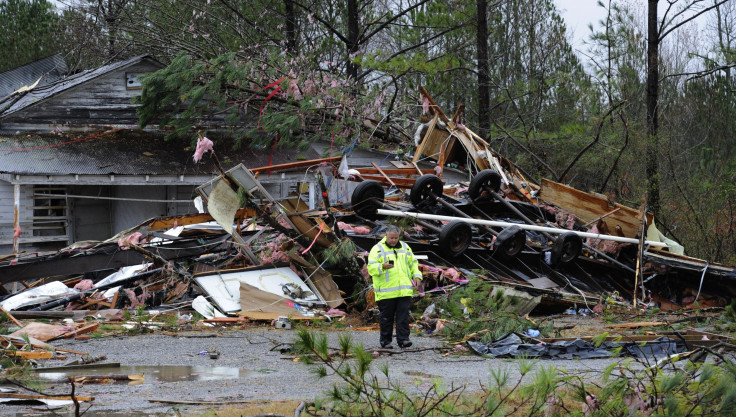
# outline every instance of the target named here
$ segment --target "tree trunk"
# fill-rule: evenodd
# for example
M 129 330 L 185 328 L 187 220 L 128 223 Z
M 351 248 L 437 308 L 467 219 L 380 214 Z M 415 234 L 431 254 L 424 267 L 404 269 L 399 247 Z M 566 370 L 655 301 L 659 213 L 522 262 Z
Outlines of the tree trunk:
M 297 55 L 298 53 L 296 35 L 296 15 L 293 0 L 284 0 L 285 7 L 286 21 L 286 28 L 287 44 L 288 52 L 293 55 Z
M 651 211 L 656 215 L 660 213 L 660 179 L 658 167 L 659 142 L 658 137 L 658 108 L 659 74 L 658 62 L 659 58 L 659 37 L 657 8 L 658 0 L 648 0 L 648 11 L 647 84 L 646 94 L 647 114 L 647 131 L 648 137 L 646 151 L 647 199 L 647 203 Z
M 348 78 L 355 82 L 358 78 L 358 65 L 352 61 L 352 60 L 359 49 L 358 41 L 359 33 L 359 25 L 357 0 L 347 0 L 348 20 L 348 39 L 347 50 L 348 54 L 347 61 L 347 74 Z
M 490 90 L 488 48 L 487 0 L 477 0 L 477 38 L 478 82 L 478 111 L 480 136 L 484 138 L 488 137 L 490 133 Z

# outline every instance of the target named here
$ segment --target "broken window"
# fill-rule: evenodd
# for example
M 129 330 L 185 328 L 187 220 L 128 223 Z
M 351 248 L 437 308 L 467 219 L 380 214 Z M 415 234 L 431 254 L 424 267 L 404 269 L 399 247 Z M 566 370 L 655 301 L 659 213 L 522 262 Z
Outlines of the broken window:
M 66 198 L 62 196 L 67 192 L 63 186 L 43 185 L 33 185 L 33 204 L 32 208 L 33 212 L 32 223 L 33 236 L 43 237 L 49 240 L 67 240 L 67 219 L 68 211 Z

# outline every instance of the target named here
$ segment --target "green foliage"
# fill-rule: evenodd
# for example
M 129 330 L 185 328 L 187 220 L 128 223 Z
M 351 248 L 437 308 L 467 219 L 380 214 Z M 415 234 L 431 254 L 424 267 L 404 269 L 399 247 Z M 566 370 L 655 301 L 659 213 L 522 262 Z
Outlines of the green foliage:
M 349 239 L 343 239 L 338 243 L 330 246 L 322 252 L 322 257 L 327 264 L 331 266 L 336 266 L 354 259 L 357 248 L 354 242 Z
M 489 342 L 511 332 L 517 332 L 522 333 L 530 328 L 536 328 L 536 325 L 517 314 L 510 308 L 519 302 L 515 297 L 505 295 L 502 289 L 493 293 L 493 285 L 480 279 L 476 279 L 469 282 L 466 286 L 455 290 L 438 302 L 439 311 L 446 311 L 449 316 L 444 329 L 445 334 L 452 340 L 461 340 L 470 334 L 477 333 L 482 335 L 481 341 Z M 539 329 L 543 336 L 552 335 L 552 322 L 548 327 Z
M 50 56 L 59 51 L 57 36 L 59 32 L 59 17 L 55 12 L 53 3 L 43 0 L 5 0 L 0 3 L 0 63 L 0 72 L 15 68 L 24 64 Z
M 643 368 L 645 364 L 629 359 L 608 365 L 602 372 L 600 381 L 573 377 L 553 367 L 539 366 L 538 361 L 523 359 L 516 361 L 520 376 L 514 381 L 508 369 L 501 366 L 490 366 L 490 379 L 481 390 L 468 390 L 464 387 L 444 388 L 442 379 L 435 379 L 425 393 L 410 394 L 393 380 L 386 362 L 377 372 L 372 369 L 373 355 L 347 336 L 339 336 L 337 348 L 329 348 L 326 334 L 316 334 L 301 329 L 294 345 L 317 379 L 333 375 L 339 380 L 325 392 L 326 397 L 317 400 L 310 412 L 314 415 L 353 415 L 376 416 L 422 415 L 431 416 L 462 415 L 495 416 L 523 414 L 533 416 L 544 415 L 611 416 L 686 415 L 731 415 L 736 409 L 736 365 L 727 359 L 719 365 L 687 362 L 683 367 Z

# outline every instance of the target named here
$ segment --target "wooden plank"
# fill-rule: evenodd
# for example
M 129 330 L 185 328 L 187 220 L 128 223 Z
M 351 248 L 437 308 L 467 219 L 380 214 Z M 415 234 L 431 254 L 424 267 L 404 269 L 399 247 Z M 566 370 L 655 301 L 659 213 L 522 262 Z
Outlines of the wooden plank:
M 568 186 L 543 178 L 539 196 L 545 201 L 551 203 L 575 214 L 583 223 L 587 223 L 607 214 L 606 221 L 610 230 L 615 230 L 616 226 L 620 226 L 625 237 L 636 238 L 639 230 L 643 212 L 615 203 L 611 205 L 607 198 L 584 192 Z M 648 213 L 648 224 L 651 224 L 653 216 Z M 615 208 L 620 208 L 615 213 L 610 212 Z
M 216 318 L 201 320 L 206 323 L 223 324 L 238 324 L 247 323 L 251 320 L 245 317 L 216 317 Z
M 320 224 L 317 224 L 312 220 L 304 216 L 297 214 L 292 214 L 298 212 L 300 207 L 308 207 L 308 205 L 298 198 L 290 198 L 292 199 L 282 200 L 281 204 L 285 212 L 289 219 L 299 231 L 311 240 L 317 239 L 317 244 L 323 247 L 328 247 L 332 245 L 333 241 L 330 234 L 332 231 L 326 223 L 322 228 L 322 232 L 320 233 Z M 317 236 L 319 232 L 319 238 Z
M 390 175 L 401 175 L 410 176 L 415 175 L 434 174 L 434 170 L 428 169 L 420 170 L 417 168 L 411 167 L 413 168 L 384 168 L 380 169 L 372 168 L 356 168 L 356 170 L 362 174 L 380 174 L 382 170 L 384 173 Z
M 633 322 L 631 323 L 625 323 L 613 325 L 609 325 L 605 327 L 616 329 L 627 329 L 643 327 L 660 326 L 669 324 L 666 322 Z
M 416 180 L 412 178 L 394 178 L 393 181 L 394 185 L 399 188 L 412 188 Z M 373 180 L 378 182 L 385 186 L 391 186 L 392 184 L 387 181 L 384 177 L 380 176 L 365 175 L 361 177 L 365 180 Z
M 70 365 L 53 367 L 41 368 L 32 368 L 31 371 L 38 373 L 54 373 L 64 371 L 87 370 L 91 369 L 106 368 L 118 368 L 122 365 L 119 363 L 92 363 L 94 364 L 74 365 Z
M 392 187 L 397 188 L 398 188 L 396 185 L 389 176 L 384 173 L 378 165 L 374 162 L 372 162 L 372 166 L 373 165 L 375 169 L 377 169 L 380 174 L 390 183 Z M 403 194 L 403 189 L 402 192 Z
M 422 87 L 420 87 L 421 94 L 425 96 L 430 103 L 429 110 L 432 114 L 437 114 L 446 124 L 450 121 L 426 90 Z
M 54 356 L 53 352 L 47 351 L 30 351 L 14 350 L 16 351 L 10 350 L 4 350 L 3 353 L 8 356 L 18 357 L 25 360 L 36 359 L 50 359 Z
M 154 220 L 148 223 L 148 231 L 168 229 L 178 226 L 181 226 L 202 223 L 213 221 L 212 215 L 206 213 L 201 214 L 174 216 Z M 256 215 L 255 211 L 251 209 L 245 209 L 241 208 L 236 213 L 235 218 L 251 217 Z
M 250 320 L 255 321 L 271 321 L 276 320 L 280 317 L 285 315 L 284 314 L 263 312 L 249 311 L 242 311 L 238 313 L 237 312 L 238 316 L 244 317 Z M 292 321 L 300 321 L 325 320 L 325 317 L 321 316 L 316 316 L 312 317 L 299 315 L 289 315 L 288 318 Z
M 49 340 L 53 340 L 61 338 L 71 338 L 82 334 L 96 331 L 98 329 L 99 323 L 94 323 L 89 325 L 81 327 L 77 329 L 61 334 L 58 336 Z
M 337 155 L 339 156 L 334 156 L 325 158 L 309 160 L 300 161 L 296 162 L 253 168 L 248 169 L 253 173 L 270 172 L 290 169 L 314 165 L 319 164 L 325 162 L 329 163 L 338 161 L 342 159 L 342 155 Z
M 2 313 L 6 315 L 10 321 L 11 321 L 16 325 L 22 328 L 23 327 L 24 327 L 23 323 L 22 323 L 18 320 L 10 313 L 0 306 L 0 313 Z

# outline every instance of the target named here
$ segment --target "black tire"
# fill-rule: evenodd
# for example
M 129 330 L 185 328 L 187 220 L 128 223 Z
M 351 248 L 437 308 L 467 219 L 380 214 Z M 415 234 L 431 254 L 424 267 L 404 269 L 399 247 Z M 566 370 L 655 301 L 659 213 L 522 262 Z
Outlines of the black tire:
M 576 258 L 581 253 L 583 245 L 582 237 L 573 232 L 566 232 L 556 238 L 551 250 L 551 257 L 552 265 L 557 265 L 570 262 Z
M 383 186 L 376 181 L 370 180 L 359 183 L 352 193 L 351 204 L 353 211 L 360 216 L 368 218 L 375 218 L 377 209 L 381 207 L 385 196 Z
M 464 253 L 472 241 L 472 229 L 469 224 L 461 220 L 454 220 L 442 227 L 439 237 L 439 246 L 443 254 L 447 254 L 452 257 L 456 257 Z
M 512 258 L 519 254 L 526 244 L 526 232 L 518 226 L 514 225 L 505 228 L 497 235 L 495 245 L 494 255 L 498 254 L 500 256 L 507 258 Z
M 497 193 L 500 191 L 502 177 L 496 170 L 487 169 L 482 171 L 481 171 L 474 176 L 471 181 L 468 190 L 468 194 L 473 200 L 482 195 L 486 187 Z
M 443 184 L 440 178 L 433 174 L 425 174 L 418 178 L 411 189 L 410 196 L 410 200 L 414 206 L 418 208 L 421 205 L 433 200 L 437 196 L 441 196 L 443 191 Z

